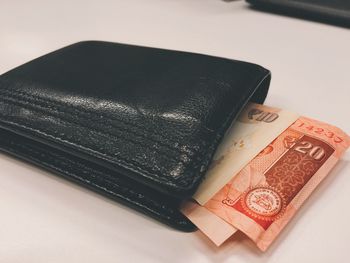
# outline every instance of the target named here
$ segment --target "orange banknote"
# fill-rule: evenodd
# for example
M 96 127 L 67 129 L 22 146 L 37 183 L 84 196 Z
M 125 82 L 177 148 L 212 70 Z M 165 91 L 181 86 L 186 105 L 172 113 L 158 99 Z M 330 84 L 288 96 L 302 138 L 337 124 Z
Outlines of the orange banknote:
M 341 130 L 333 126 L 301 116 L 297 121 L 286 130 L 261 152 L 212 198 L 203 206 L 208 210 L 228 223 L 243 232 L 253 240 L 261 250 L 265 251 L 316 187 L 326 176 L 350 144 L 350 138 Z

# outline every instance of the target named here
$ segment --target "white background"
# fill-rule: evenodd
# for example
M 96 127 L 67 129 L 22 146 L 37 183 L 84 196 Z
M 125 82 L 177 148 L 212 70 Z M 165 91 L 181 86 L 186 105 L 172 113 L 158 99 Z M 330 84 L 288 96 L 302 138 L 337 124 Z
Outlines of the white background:
M 295 111 L 305 115 L 337 125 L 345 131 L 350 133 L 350 31 L 347 29 L 259 12 L 249 9 L 247 4 L 241 1 L 227 2 L 216 0 L 166 0 L 62 1 L 28 1 L 0 0 L 0 74 L 36 57 L 77 41 L 95 39 L 190 51 L 243 60 L 261 64 L 272 71 L 272 83 L 266 104 Z M 219 248 L 214 247 L 201 233 L 181 233 L 164 226 L 134 211 L 38 169 L 0 154 L 0 263 L 24 262 L 213 262 L 345 262 L 349 256 L 350 242 L 350 164 L 350 154 L 346 153 L 344 158 L 313 195 L 268 251 L 262 254 L 244 235 L 239 235 Z

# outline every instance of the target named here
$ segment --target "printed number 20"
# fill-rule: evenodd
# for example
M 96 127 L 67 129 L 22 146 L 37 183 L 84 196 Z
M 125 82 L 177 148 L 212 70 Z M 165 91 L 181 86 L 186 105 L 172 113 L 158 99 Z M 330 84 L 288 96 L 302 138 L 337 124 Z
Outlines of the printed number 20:
M 325 151 L 322 147 L 318 146 L 315 146 L 311 143 L 307 141 L 302 141 L 299 146 L 296 147 L 295 150 L 301 153 L 306 154 L 307 154 L 314 159 L 318 161 L 322 159 L 325 155 Z

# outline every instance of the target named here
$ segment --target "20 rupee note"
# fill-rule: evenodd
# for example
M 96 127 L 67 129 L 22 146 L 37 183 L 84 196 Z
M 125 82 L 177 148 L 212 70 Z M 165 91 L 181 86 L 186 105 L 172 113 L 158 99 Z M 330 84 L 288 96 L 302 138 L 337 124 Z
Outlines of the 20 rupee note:
M 203 206 L 209 211 L 224 220 L 232 226 L 242 231 L 254 241 L 261 250 L 266 250 L 273 241 L 316 187 L 327 175 L 350 145 L 349 136 L 336 127 L 301 116 L 297 121 L 281 134 L 246 166 L 210 200 Z

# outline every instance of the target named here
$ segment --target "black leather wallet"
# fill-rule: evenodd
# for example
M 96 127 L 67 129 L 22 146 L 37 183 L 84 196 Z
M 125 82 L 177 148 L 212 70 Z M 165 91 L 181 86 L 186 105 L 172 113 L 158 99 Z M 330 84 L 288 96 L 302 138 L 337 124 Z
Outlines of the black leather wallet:
M 41 167 L 145 213 L 167 224 L 184 231 L 194 230 L 194 226 L 178 211 L 181 202 L 192 195 L 203 178 L 214 153 L 225 132 L 248 101 L 262 103 L 267 95 L 271 72 L 257 65 L 233 60 L 183 52 L 96 41 L 87 41 L 74 44 L 31 61 L 0 76 L 0 147 L 2 151 Z
M 265 11 L 269 11 L 297 17 L 304 18 L 321 22 L 333 24 L 345 27 L 350 27 L 350 0 L 246 0 L 250 3 L 255 7 Z

